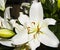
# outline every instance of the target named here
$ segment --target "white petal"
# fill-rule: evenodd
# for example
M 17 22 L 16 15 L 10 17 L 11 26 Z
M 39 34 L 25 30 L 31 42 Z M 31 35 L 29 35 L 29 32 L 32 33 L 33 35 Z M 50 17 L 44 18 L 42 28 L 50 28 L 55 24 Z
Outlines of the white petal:
M 8 29 L 12 30 L 13 28 L 10 22 L 5 20 L 4 19 L 3 26 L 3 27 Z
M 13 28 L 11 24 L 10 23 L 10 22 L 4 20 L 4 23 L 5 27 L 3 28 L 11 29 L 12 31 Z
M 6 20 L 11 18 L 10 15 L 10 8 L 13 8 L 11 7 L 7 7 L 4 13 L 4 19 Z
M 0 27 L 10 29 L 12 30 L 12 26 L 5 20 L 1 17 L 0 16 L 0 21 L 3 23 L 1 24 L 2 26 Z
M 3 45 L 7 46 L 12 47 L 12 41 L 10 40 L 0 40 L 0 43 Z
M 30 15 L 29 13 L 31 20 L 35 21 L 39 21 L 38 20 L 40 21 L 43 20 L 43 9 L 41 3 L 42 2 L 33 2 L 33 4 L 31 6 L 30 11 Z
M 0 15 L 0 21 L 3 21 L 4 20 Z
M 28 40 L 30 41 L 34 39 L 33 35 L 35 34 L 33 33 L 31 34 L 29 34 L 28 37 L 29 39 Z
M 4 13 L 4 24 L 5 26 L 3 27 L 10 29 L 12 29 L 12 27 L 10 23 L 9 21 L 8 23 L 8 19 L 10 19 L 10 10 L 8 10 L 12 7 L 7 7 Z
M 51 18 L 47 18 L 43 20 L 49 25 L 55 25 L 56 22 L 57 21 Z
M 0 18 L 1 26 L 2 28 L 6 28 L 6 26 L 4 22 L 4 20 L 1 16 Z
M 27 15 L 25 15 L 21 12 L 20 11 L 20 15 L 18 19 L 21 23 L 21 24 L 25 25 L 26 23 L 29 19 Z
M 20 45 L 26 43 L 28 41 L 28 37 L 27 30 L 23 30 L 25 31 L 19 31 L 12 39 L 14 45 Z M 16 31 L 17 31 L 17 30 L 16 29 Z
M 2 22 L 3 24 L 4 20 L 0 15 L 0 27 L 2 27 Z
M 15 19 L 11 19 L 10 22 L 14 28 L 16 25 L 16 20 Z
M 3 12 L 5 10 L 5 6 L 6 0 L 0 0 L 0 8 Z
M 48 46 L 53 47 L 58 47 L 59 41 L 56 36 L 55 36 L 53 32 L 52 32 L 46 27 L 40 30 L 44 33 L 40 34 L 38 38 L 39 38 L 40 42 Z
M 20 5 L 22 6 L 29 6 L 30 4 L 31 3 L 27 3 L 25 2 Z
M 17 33 L 21 34 L 19 33 L 25 30 L 25 28 L 23 26 L 16 23 L 15 25 L 15 29 L 16 33 Z
M 55 3 L 55 0 L 52 0 L 53 4 Z
M 36 48 L 40 46 L 40 42 L 36 39 L 34 39 L 30 41 L 29 44 L 31 48 L 31 50 L 36 50 Z

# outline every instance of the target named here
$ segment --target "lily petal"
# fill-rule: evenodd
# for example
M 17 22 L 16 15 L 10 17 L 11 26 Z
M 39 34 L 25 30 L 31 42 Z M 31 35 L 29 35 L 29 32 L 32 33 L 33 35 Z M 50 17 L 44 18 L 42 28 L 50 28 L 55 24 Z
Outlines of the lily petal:
M 16 29 L 15 27 L 16 34 L 17 33 L 12 39 L 14 45 L 17 45 L 26 43 L 28 40 L 28 36 L 26 28 L 24 31 L 24 28 L 21 26 L 18 27 L 18 25 Z
M 31 50 L 36 50 L 36 48 L 40 46 L 40 42 L 36 39 L 34 39 L 30 41 L 29 44 L 31 48 Z
M 6 0 L 0 0 L 0 8 L 3 12 L 5 10 L 5 6 Z
M 32 21 L 38 21 L 39 19 L 39 21 L 43 20 L 43 9 L 40 1 L 39 3 L 37 2 L 35 0 L 31 6 L 30 10 L 30 14 L 29 14 Z
M 0 18 L 1 18 L 2 25 L 4 28 L 11 29 L 12 31 L 12 27 L 10 23 L 9 21 L 8 23 L 8 19 L 10 19 L 10 10 L 9 12 L 10 7 L 9 7 L 7 8 L 6 9 L 6 10 L 4 14 L 4 20 L 1 16 Z
M 16 45 L 20 45 L 26 43 L 28 40 L 28 33 L 27 35 L 26 31 L 22 31 L 24 32 L 20 32 L 20 35 L 19 32 L 16 36 L 15 34 L 15 38 L 14 36 L 12 40 L 14 42 L 12 44 Z
M 7 39 L 8 40 L 4 39 L 0 39 L 0 43 L 3 45 L 7 46 L 12 47 L 12 41 Z
M 15 25 L 15 29 L 16 33 L 17 33 L 21 34 L 19 33 L 25 30 L 25 28 L 24 27 L 16 23 Z
M 0 16 L 1 26 L 3 28 L 11 29 L 12 31 L 12 26 L 6 21 L 1 17 Z
M 11 24 L 9 24 L 11 23 L 4 20 L 4 28 L 6 28 L 12 30 L 13 28 Z
M 40 42 L 48 46 L 53 47 L 58 47 L 59 41 L 56 36 L 55 36 L 53 32 L 52 32 L 46 27 L 40 30 L 44 33 L 42 34 L 40 34 L 38 38 L 39 38 Z
M 17 26 L 16 25 L 16 20 L 15 19 L 11 19 L 10 22 L 13 27 Z
M 8 23 L 8 19 L 12 18 L 10 16 L 10 10 L 8 10 L 12 7 L 7 7 L 4 13 L 4 20 L 5 28 L 12 29 L 12 27 L 10 23 L 9 21 Z
M 49 25 L 55 25 L 56 22 L 57 21 L 51 18 L 47 18 L 43 20 Z
M 18 19 L 21 23 L 21 24 L 25 25 L 28 20 L 29 20 L 28 16 L 23 14 L 24 13 L 20 12 L 20 17 Z
M 4 24 L 4 19 L 0 16 L 0 27 L 2 27 L 3 22 Z
M 34 33 L 32 34 L 29 34 L 28 37 L 29 39 L 28 40 L 30 41 L 34 39 L 34 36 L 33 38 Z
M 11 18 L 10 15 L 10 8 L 13 8 L 11 7 L 7 7 L 4 13 L 4 19 L 7 20 Z

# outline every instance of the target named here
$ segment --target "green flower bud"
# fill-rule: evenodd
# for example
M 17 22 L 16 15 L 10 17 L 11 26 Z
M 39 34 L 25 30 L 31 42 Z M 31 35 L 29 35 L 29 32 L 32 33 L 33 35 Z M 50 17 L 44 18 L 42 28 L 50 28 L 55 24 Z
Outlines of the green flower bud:
M 0 38 L 9 38 L 15 35 L 15 34 L 12 30 L 6 29 L 0 29 Z

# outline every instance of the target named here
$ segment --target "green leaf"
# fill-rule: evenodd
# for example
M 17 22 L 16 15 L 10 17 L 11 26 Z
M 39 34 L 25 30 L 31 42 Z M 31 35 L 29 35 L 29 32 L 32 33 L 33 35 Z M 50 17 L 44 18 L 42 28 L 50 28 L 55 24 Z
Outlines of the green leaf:
M 40 0 L 38 1 L 42 1 L 40 2 L 44 4 L 46 0 Z
M 60 0 L 57 0 L 57 5 L 59 9 L 60 7 Z

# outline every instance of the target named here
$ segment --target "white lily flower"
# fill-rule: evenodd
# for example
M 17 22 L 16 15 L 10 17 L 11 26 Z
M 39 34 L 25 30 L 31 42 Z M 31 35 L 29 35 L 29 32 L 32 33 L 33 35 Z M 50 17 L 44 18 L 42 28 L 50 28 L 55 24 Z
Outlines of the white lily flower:
M 14 47 L 16 45 L 21 45 L 28 42 L 28 34 L 26 33 L 28 33 L 26 29 L 22 26 L 16 23 L 16 20 L 12 19 L 11 18 L 10 22 L 13 26 L 14 28 L 15 26 L 15 30 L 17 34 L 10 39 L 0 39 L 0 43 L 3 45 L 11 47 Z M 26 38 L 25 39 L 25 37 L 26 37 Z
M 44 44 L 45 45 L 52 47 L 58 47 L 59 41 L 55 35 L 54 34 L 54 33 L 49 30 L 48 25 L 55 25 L 56 22 L 57 21 L 51 18 L 43 19 L 43 10 L 42 6 L 40 2 L 34 1 L 30 9 L 30 15 L 29 13 L 30 17 L 27 17 L 29 16 L 22 14 L 24 13 L 20 13 L 20 17 L 18 19 L 22 25 L 17 24 L 15 20 L 12 20 L 10 21 L 13 26 L 14 28 L 15 26 L 15 30 L 17 34 L 12 38 L 10 42 L 8 42 L 10 44 L 7 44 L 7 41 L 5 42 L 0 42 L 3 44 L 7 46 L 13 46 L 11 44 L 17 45 L 21 45 L 27 42 L 28 42 L 28 44 L 31 48 L 31 50 L 36 50 L 36 48 L 40 46 L 40 42 Z M 12 42 L 11 43 L 11 41 L 12 41 Z
M 0 8 L 3 12 L 5 10 L 5 6 L 6 0 L 0 0 Z
M 10 18 L 10 10 L 8 10 L 12 7 L 7 7 L 4 13 L 4 18 L 0 17 L 1 27 L 9 29 L 12 29 L 12 27 L 10 23 L 8 21 Z
M 9 47 L 14 47 L 14 45 L 21 45 L 25 43 L 28 41 L 28 34 L 27 34 L 27 30 L 24 30 L 24 28 L 23 28 L 24 27 L 16 23 L 16 20 L 12 19 L 10 20 L 10 23 L 12 24 L 13 27 L 15 27 L 15 30 L 17 34 L 13 37 L 11 39 L 2 39 L 2 38 L 0 38 L 0 42 L 2 45 L 9 46 Z M 5 11 L 5 14 L 4 15 L 5 15 L 4 19 L 0 17 L 1 21 L 0 23 L 2 23 L 4 27 L 4 28 L 10 29 L 9 23 L 7 22 L 10 17 L 9 14 L 7 14 L 7 12 L 9 13 L 8 9 L 7 9 L 7 12 Z M 25 37 L 27 37 L 26 39 Z M 8 23 L 6 24 L 6 23 Z M 8 16 L 8 17 L 7 16 Z M 6 18 L 5 17 L 6 17 Z M 5 23 L 6 22 L 6 23 Z M 7 26 L 7 27 L 6 27 Z
M 6 28 L 10 30 L 14 29 L 13 28 L 10 23 L 9 21 L 8 23 L 8 19 L 10 19 L 10 10 L 8 10 L 12 7 L 7 7 L 4 13 L 4 18 L 0 17 L 0 27 L 2 28 Z M 10 40 L 12 39 L 4 39 L 0 38 L 0 43 L 3 45 L 8 46 L 12 46 L 12 42 L 14 42 Z
M 37 0 L 36 1 L 35 0 L 31 6 L 29 15 L 31 16 L 29 18 L 28 16 L 23 14 L 24 13 L 20 13 L 20 17 L 18 19 L 24 27 L 26 31 L 27 28 L 28 34 L 28 38 L 29 42 L 28 43 L 30 46 L 32 50 L 36 50 L 36 48 L 40 46 L 40 42 L 44 44 L 45 45 L 52 47 L 58 47 L 59 41 L 55 35 L 54 34 L 54 33 L 49 30 L 48 25 L 55 25 L 56 22 L 57 21 L 51 18 L 49 18 L 43 19 L 44 14 L 43 16 L 43 9 L 41 3 L 42 2 L 37 2 Z M 21 29 L 22 29 L 22 28 L 21 27 Z M 26 38 L 26 37 L 25 36 L 25 38 Z
M 12 20 L 10 21 L 12 24 L 14 28 L 15 26 L 15 30 L 17 34 L 12 38 L 13 43 L 11 44 L 17 45 L 21 45 L 27 42 L 28 40 L 28 36 L 27 31 L 23 26 L 16 23 L 16 20 Z M 26 38 L 25 39 L 25 37 L 26 37 Z

